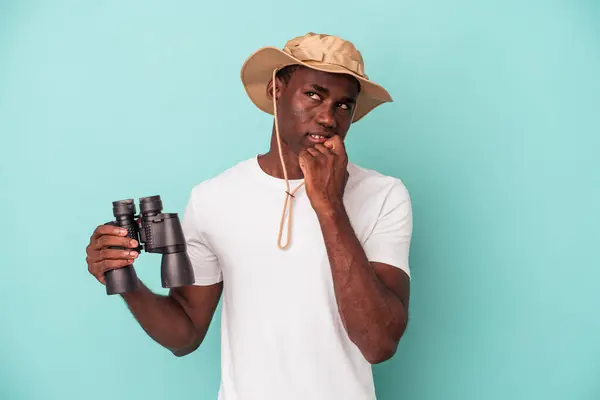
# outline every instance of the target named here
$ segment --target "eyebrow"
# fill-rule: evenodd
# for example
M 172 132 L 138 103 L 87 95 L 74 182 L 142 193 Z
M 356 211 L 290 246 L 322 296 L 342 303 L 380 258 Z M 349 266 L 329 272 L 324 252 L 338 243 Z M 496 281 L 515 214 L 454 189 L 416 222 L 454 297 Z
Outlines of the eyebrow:
M 316 84 L 312 84 L 311 87 L 317 91 L 321 92 L 326 95 L 329 94 L 329 89 L 328 89 Z
M 329 89 L 328 89 L 317 84 L 311 84 L 312 88 L 317 91 L 320 92 L 325 95 L 329 95 L 330 92 Z M 343 99 L 342 97 L 342 102 L 353 104 L 355 103 L 355 100 L 349 97 L 344 97 Z

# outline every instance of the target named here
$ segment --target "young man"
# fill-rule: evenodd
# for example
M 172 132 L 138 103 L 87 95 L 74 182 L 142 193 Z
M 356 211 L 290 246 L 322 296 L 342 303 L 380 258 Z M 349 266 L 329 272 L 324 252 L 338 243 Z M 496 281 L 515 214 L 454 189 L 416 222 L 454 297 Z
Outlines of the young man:
M 122 296 L 142 328 L 157 342 L 179 356 L 189 354 L 202 343 L 220 298 L 223 294 L 221 383 L 219 400 L 317 400 L 324 399 L 364 400 L 376 398 L 370 365 L 392 358 L 407 325 L 409 296 L 409 249 L 412 232 L 411 198 L 400 180 L 349 163 L 343 143 L 350 125 L 381 104 L 392 100 L 388 93 L 365 76 L 362 57 L 351 43 L 335 36 L 308 34 L 289 41 L 283 50 L 266 47 L 253 54 L 242 67 L 242 81 L 251 100 L 260 109 L 276 116 L 269 152 L 244 161 L 193 188 L 182 221 L 196 284 L 171 290 L 169 296 L 157 296 L 141 283 L 140 289 Z M 138 254 L 106 248 L 110 246 L 136 247 L 114 227 L 102 225 L 95 230 L 87 250 L 89 271 L 103 284 L 105 271 L 131 264 Z

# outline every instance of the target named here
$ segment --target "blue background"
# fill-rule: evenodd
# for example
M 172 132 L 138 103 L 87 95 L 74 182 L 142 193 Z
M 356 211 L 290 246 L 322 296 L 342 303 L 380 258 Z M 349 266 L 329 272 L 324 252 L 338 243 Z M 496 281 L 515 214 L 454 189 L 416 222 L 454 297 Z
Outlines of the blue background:
M 413 270 L 411 324 L 394 359 L 373 368 L 380 400 L 598 399 L 600 395 L 599 238 L 600 3 L 596 1 L 356 1 L 335 2 L 215 1 L 21 1 L 0 1 L 0 174 L 2 273 L 0 279 L 0 399 L 215 399 L 219 382 L 219 313 L 202 348 L 189 357 L 176 358 L 153 342 L 135 322 L 119 297 L 109 297 L 87 271 L 84 251 L 94 227 L 112 218 L 111 201 L 160 194 L 166 211 L 182 213 L 192 186 L 238 162 L 268 149 L 272 117 L 258 111 L 246 97 L 239 79 L 240 66 L 249 54 L 263 45 L 283 46 L 288 39 L 310 31 L 332 33 L 352 40 L 365 56 L 368 76 L 388 88 L 396 102 L 382 107 L 352 128 L 347 145 L 352 162 L 402 178 L 413 197 L 415 228 L 411 262 Z M 159 255 L 144 254 L 136 264 L 139 275 L 160 294 Z

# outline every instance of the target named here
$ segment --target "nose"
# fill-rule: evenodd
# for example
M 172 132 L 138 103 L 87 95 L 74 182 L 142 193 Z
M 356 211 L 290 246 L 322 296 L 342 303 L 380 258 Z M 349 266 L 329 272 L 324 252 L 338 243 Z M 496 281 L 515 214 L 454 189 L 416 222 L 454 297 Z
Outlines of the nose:
M 329 130 L 333 130 L 336 126 L 336 122 L 334 116 L 334 112 L 331 107 L 324 104 L 323 105 L 318 112 L 316 120 L 318 124 Z

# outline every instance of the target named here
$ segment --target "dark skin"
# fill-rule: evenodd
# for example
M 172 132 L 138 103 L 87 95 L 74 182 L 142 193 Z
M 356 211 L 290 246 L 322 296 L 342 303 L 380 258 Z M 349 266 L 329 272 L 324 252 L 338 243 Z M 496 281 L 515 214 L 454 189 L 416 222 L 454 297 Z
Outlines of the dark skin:
M 348 176 L 346 167 L 348 162 L 344 141 L 350 126 L 354 102 L 359 92 L 358 83 L 351 77 L 298 68 L 288 82 L 277 78 L 275 95 L 277 100 L 282 152 L 290 179 L 304 178 L 306 192 L 319 221 L 330 264 L 338 310 L 349 337 L 371 364 L 381 363 L 392 357 L 407 326 L 410 285 L 408 276 L 400 269 L 386 264 L 369 261 L 352 228 L 342 200 Z M 122 295 L 130 310 L 146 332 L 157 342 L 179 357 L 193 352 L 203 341 L 222 293 L 223 283 L 207 286 L 190 286 L 172 289 L 167 296 L 156 295 L 140 282 L 140 290 Z M 104 284 L 104 272 L 109 269 L 118 268 L 131 264 L 137 255 L 129 256 L 128 251 L 110 250 L 106 246 L 137 247 L 115 227 L 100 225 L 95 231 L 87 248 L 88 271 Z M 284 178 L 274 131 L 269 152 L 259 158 L 259 164 L 266 173 L 279 178 Z M 307 135 L 312 133 L 327 136 L 327 141 L 320 144 L 311 143 Z M 272 81 L 265 90 L 272 96 Z
M 168 296 L 157 295 L 151 291 L 139 280 L 140 289 L 122 295 L 131 312 L 148 335 L 158 343 L 172 352 L 175 356 L 184 356 L 196 350 L 202 342 L 207 332 L 222 293 L 223 282 L 208 286 L 187 286 L 170 289 Z M 133 263 L 139 254 L 129 250 L 111 250 L 108 246 L 119 246 L 127 248 L 137 248 L 137 242 L 131 240 L 125 236 L 128 232 L 114 226 L 100 225 L 94 231 L 86 249 L 88 270 L 100 283 L 105 284 L 104 273 L 111 269 L 120 268 Z
M 353 230 L 343 203 L 343 195 L 348 176 L 347 171 L 348 157 L 343 143 L 351 124 L 352 112 L 359 89 L 357 82 L 350 76 L 331 74 L 302 67 L 293 73 L 290 82 L 276 81 L 276 93 L 282 150 L 290 179 L 304 178 L 307 194 L 319 220 L 330 263 L 338 308 L 347 333 L 369 362 L 374 364 L 385 361 L 392 357 L 407 326 L 410 285 L 409 277 L 400 269 L 386 264 L 369 261 Z M 278 177 L 283 177 L 279 157 L 276 138 L 273 134 L 270 152 L 258 160 L 265 172 Z M 307 136 L 311 133 L 319 133 L 329 138 L 324 144 L 311 143 Z M 266 89 L 272 94 L 272 84 Z

